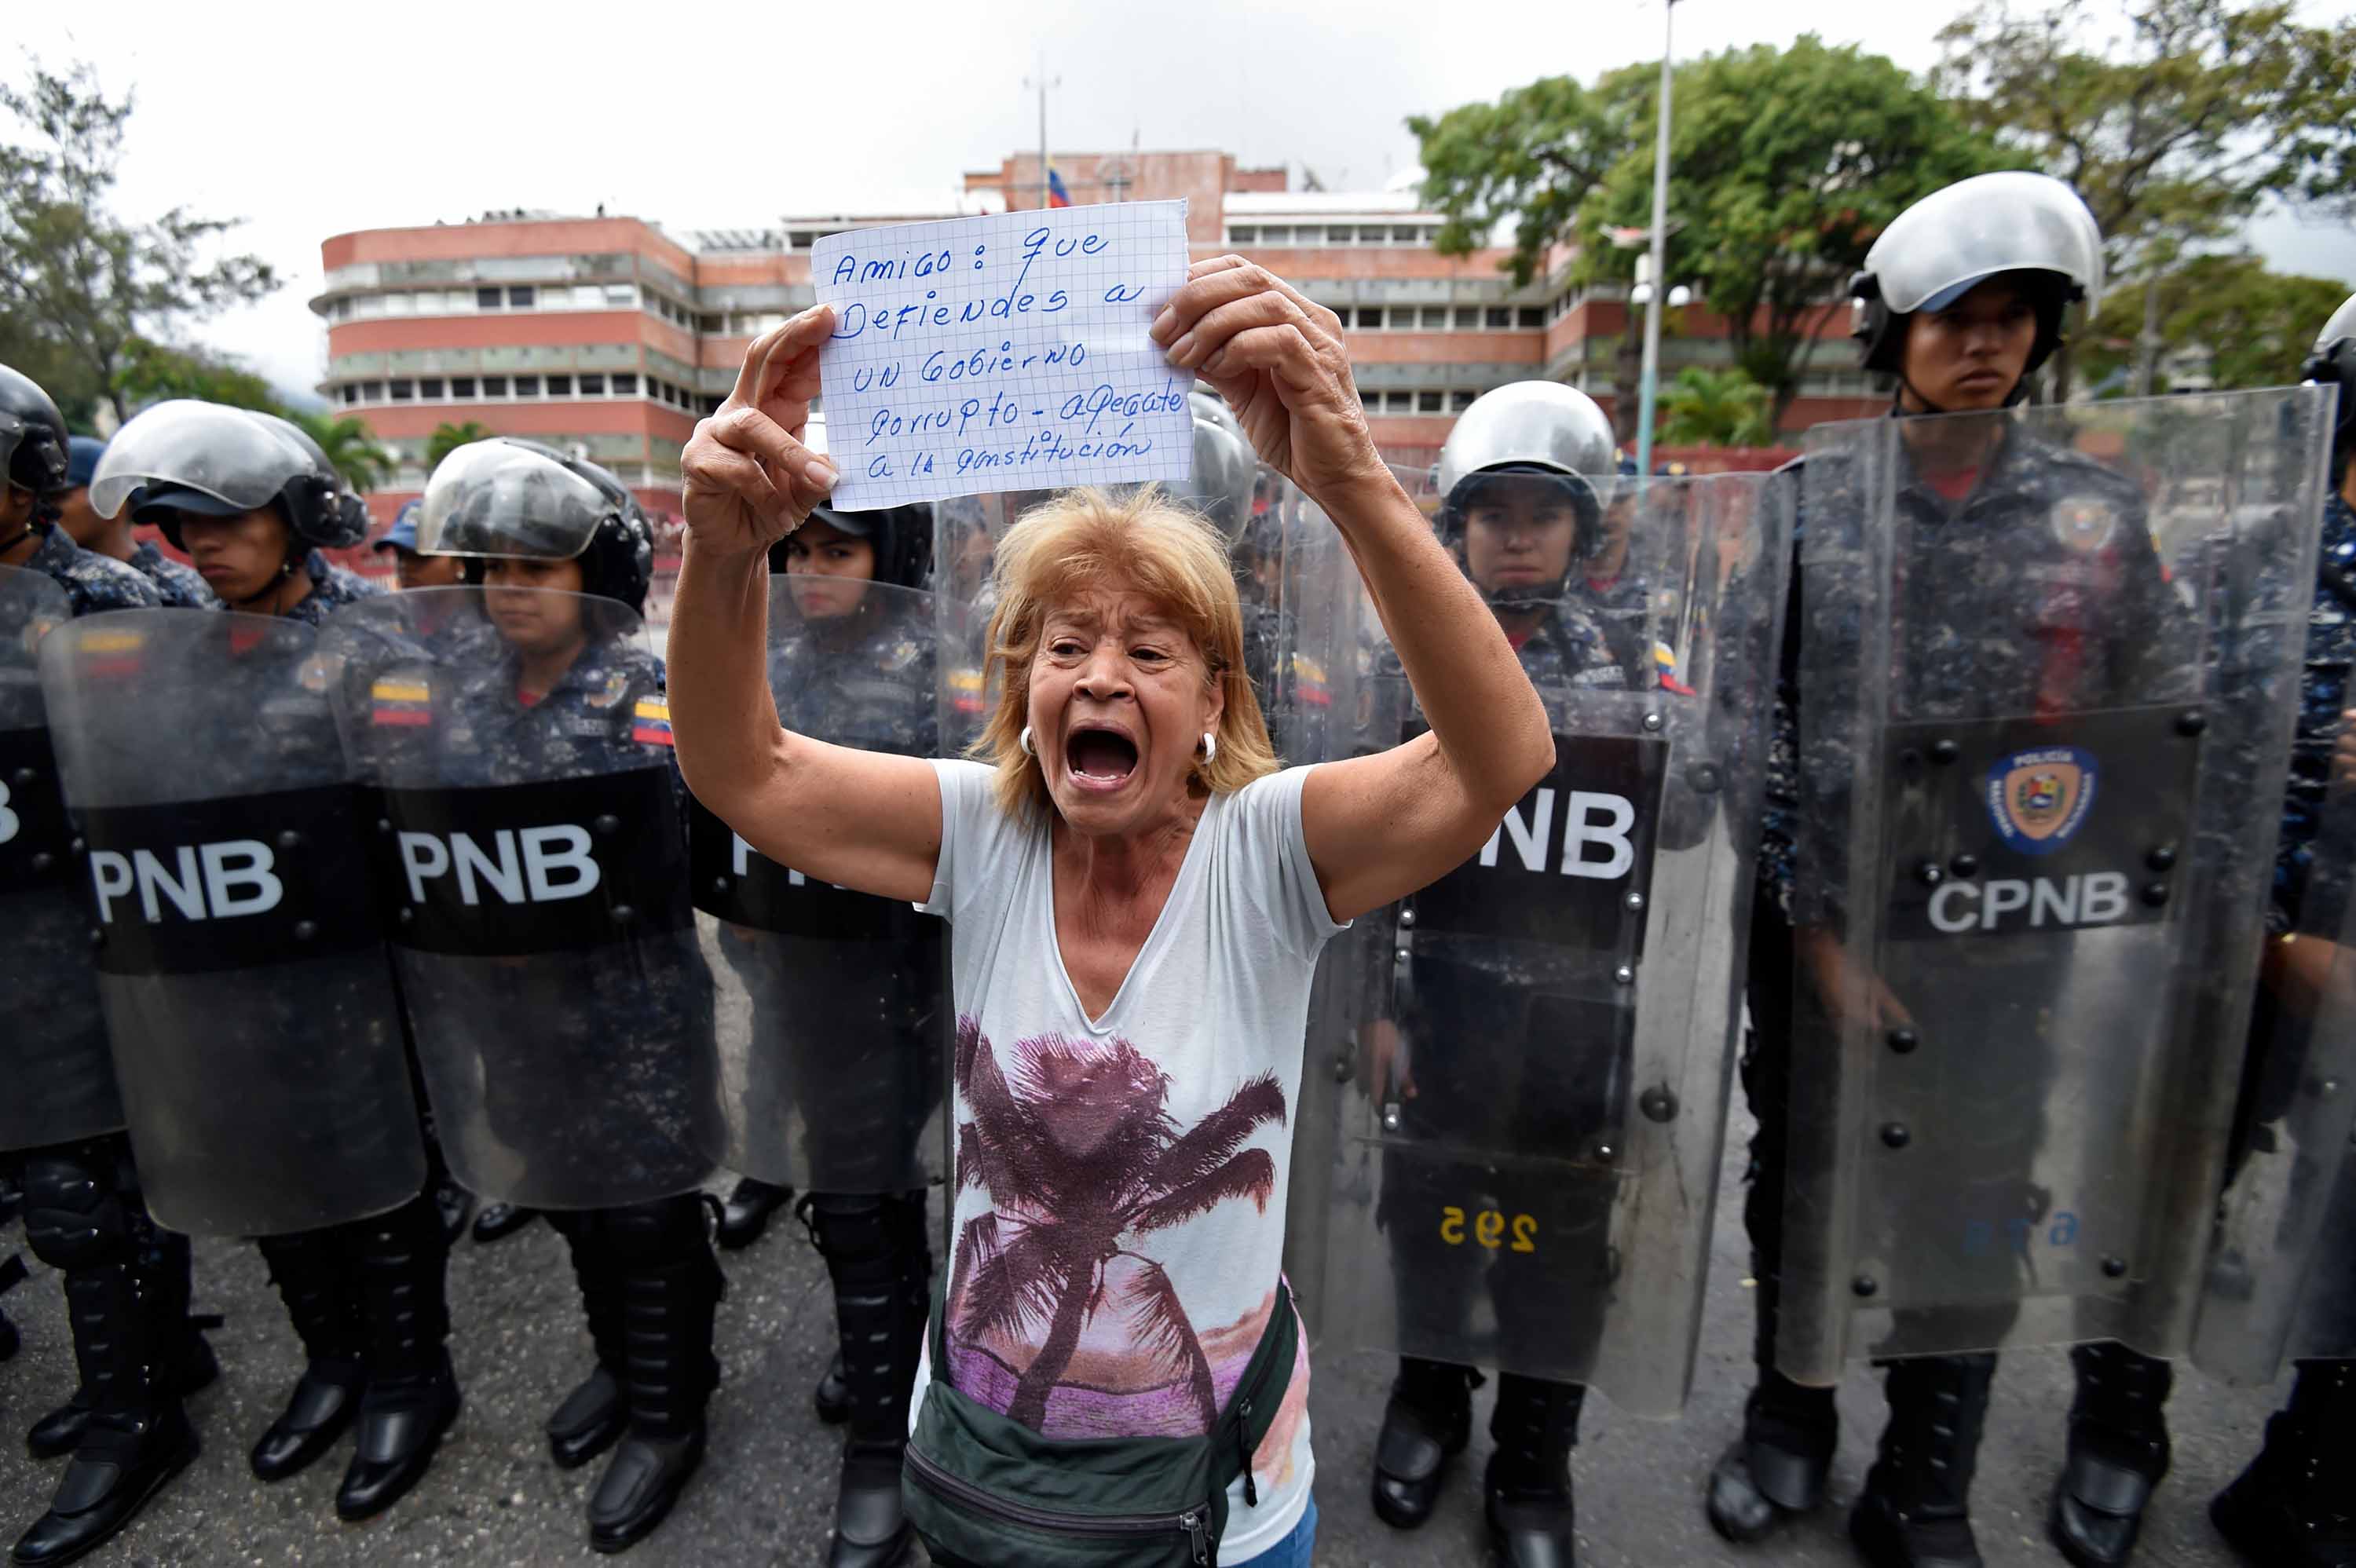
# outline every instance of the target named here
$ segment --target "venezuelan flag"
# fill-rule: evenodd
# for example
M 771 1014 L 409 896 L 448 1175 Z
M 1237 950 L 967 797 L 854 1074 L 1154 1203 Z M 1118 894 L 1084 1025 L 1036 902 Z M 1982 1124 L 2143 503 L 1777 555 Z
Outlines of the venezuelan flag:
M 984 710 L 985 701 L 983 676 L 979 669 L 960 668 L 950 671 L 948 680 L 950 690 L 950 702 L 954 710 L 962 713 L 980 713 Z
M 113 677 L 136 674 L 141 668 L 145 635 L 134 631 L 91 632 L 81 640 L 80 648 L 86 671 L 92 676 Z
M 1658 682 L 1662 688 L 1681 695 L 1693 695 L 1692 688 L 1679 679 L 1676 655 L 1665 643 L 1655 641 L 1654 647 L 1654 658 Z
M 422 726 L 431 723 L 430 689 L 423 681 L 412 679 L 380 679 L 371 685 L 372 724 L 382 726 Z
M 642 698 L 635 705 L 632 739 L 639 743 L 669 746 L 674 744 L 667 701 L 655 698 Z
M 1048 171 L 1048 208 L 1070 208 L 1073 204 L 1057 171 L 1050 165 Z

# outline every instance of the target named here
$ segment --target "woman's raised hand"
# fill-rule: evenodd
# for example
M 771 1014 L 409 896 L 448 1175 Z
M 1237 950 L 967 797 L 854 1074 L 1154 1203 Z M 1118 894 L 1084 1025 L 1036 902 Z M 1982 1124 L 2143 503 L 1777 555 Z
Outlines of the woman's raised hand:
M 1354 380 L 1338 316 L 1252 261 L 1229 255 L 1193 263 L 1188 278 L 1153 324 L 1152 336 L 1178 368 L 1194 370 L 1218 390 L 1235 412 L 1259 456 L 1316 498 L 1355 485 L 1392 481 L 1374 445 Z
M 750 344 L 734 389 L 716 413 L 700 421 L 682 456 L 683 507 L 688 533 L 694 545 L 722 554 L 759 554 L 800 526 L 832 489 L 835 468 L 802 444 L 812 400 L 819 393 L 819 350 L 836 325 L 832 306 L 820 304 L 805 311 Z

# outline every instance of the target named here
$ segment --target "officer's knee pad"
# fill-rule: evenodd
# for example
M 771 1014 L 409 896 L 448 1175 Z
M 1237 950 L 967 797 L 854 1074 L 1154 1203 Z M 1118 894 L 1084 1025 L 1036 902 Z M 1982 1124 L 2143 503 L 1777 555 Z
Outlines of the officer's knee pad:
M 104 1162 L 80 1152 L 38 1154 L 27 1158 L 25 1179 L 25 1221 L 28 1243 L 37 1257 L 53 1267 L 70 1270 L 95 1267 L 129 1260 L 135 1251 L 135 1223 L 127 1200 Z
M 710 1251 L 705 1206 L 701 1194 L 689 1194 L 599 1211 L 582 1217 L 600 1253 L 619 1269 L 643 1269 L 672 1264 Z
M 891 1254 L 894 1235 L 894 1200 L 881 1195 L 814 1192 L 808 1194 L 809 1216 L 814 1240 L 821 1254 L 834 1264 L 885 1259 Z

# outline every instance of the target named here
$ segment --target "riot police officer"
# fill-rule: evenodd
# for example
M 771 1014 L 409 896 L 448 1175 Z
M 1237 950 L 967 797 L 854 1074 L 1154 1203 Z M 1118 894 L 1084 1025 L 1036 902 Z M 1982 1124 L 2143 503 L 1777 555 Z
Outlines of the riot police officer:
M 461 1402 L 446 1349 L 446 1224 L 432 1190 L 420 1191 L 387 1212 L 316 1229 L 265 1232 L 257 1241 L 305 1354 L 305 1367 L 279 1413 L 248 1456 L 256 1478 L 275 1482 L 305 1470 L 356 1424 L 357 1444 L 336 1499 L 340 1518 L 365 1520 L 391 1506 L 423 1477 Z M 322 554 L 360 543 L 369 527 L 363 503 L 344 485 L 317 446 L 296 427 L 273 416 L 197 402 L 174 400 L 145 411 L 119 432 L 95 472 L 93 503 L 109 516 L 127 499 L 134 520 L 158 528 L 174 548 L 187 550 L 223 609 L 321 627 L 337 611 L 383 592 Z
M 2351 1030 L 2345 976 L 2356 869 L 2356 744 L 2351 744 L 2351 668 L 2356 666 L 2356 298 L 2350 299 L 2321 330 L 2305 370 L 2308 379 L 2339 389 L 2315 589 L 2309 604 L 2298 723 L 2276 854 L 2266 948 L 2230 1171 L 2237 1179 L 2256 1177 L 2256 1144 L 2288 1175 L 2250 1183 L 2250 1197 L 2229 1185 L 2219 1260 L 2212 1267 L 2196 1358 L 2211 1371 L 2270 1378 L 2285 1355 L 2297 1363 L 2289 1403 L 2268 1420 L 2263 1449 L 2210 1506 L 2212 1522 L 2247 1563 L 2277 1568 L 2346 1568 L 2356 1562 L 2356 1507 L 2346 1484 L 2356 1445 L 2356 1323 L 2349 1310 L 2349 1142 L 2328 1085 L 2345 1073 Z
M 713 941 L 746 996 L 745 1093 L 731 1110 L 727 1164 L 809 1188 L 797 1208 L 825 1261 L 833 1290 L 839 1349 L 814 1395 L 819 1416 L 846 1426 L 830 1562 L 837 1568 L 870 1568 L 899 1560 L 911 1537 L 899 1490 L 908 1412 L 933 1270 L 926 1225 L 927 1183 L 938 1178 L 940 1088 L 948 1026 L 943 923 L 904 905 L 807 881 L 734 844 L 730 829 L 697 806 L 693 830 L 698 904 L 712 917 Z M 933 518 L 925 506 L 845 512 L 823 506 L 770 552 L 770 694 L 785 724 L 833 743 L 930 758 L 938 751 L 938 671 L 932 594 Z M 824 452 L 824 422 L 813 418 L 805 441 Z
M 1806 458 L 1783 472 L 1807 496 L 1799 528 L 1832 553 L 1873 532 L 1870 496 L 1896 486 L 1901 539 L 1923 556 L 1900 560 L 1891 580 L 1902 585 L 1904 700 L 1937 712 L 2057 713 L 2110 705 L 2129 692 L 2174 690 L 2168 661 L 2182 656 L 2183 618 L 2167 590 L 2135 487 L 2107 468 L 1997 418 L 1929 420 L 1900 428 L 1894 477 L 1847 454 Z M 1876 979 L 1853 974 L 1838 930 L 1845 914 L 1820 890 L 1846 885 L 1845 820 L 1826 795 L 1804 805 L 1798 710 L 1803 636 L 1856 637 L 1852 611 L 1811 607 L 1795 573 L 1783 653 L 1749 984 L 1753 1029 L 1740 1065 L 1759 1129 L 1752 1145 L 1746 1220 L 1753 1248 L 1759 1379 L 1747 1403 L 1743 1434 L 1713 1469 L 1706 1500 L 1711 1523 L 1730 1541 L 1751 1541 L 1821 1499 L 1837 1435 L 1833 1388 L 1798 1383 L 1776 1366 L 1779 1330 L 1789 1351 L 1796 1307 L 1786 1263 L 1787 1185 L 1794 1180 L 1794 1034 L 1839 1026 L 1839 999 L 1866 995 L 1889 1027 L 1890 1052 L 1910 1052 L 1917 1037 L 1904 1002 Z M 2001 174 L 1951 186 L 1901 215 L 1878 240 L 1853 287 L 1862 365 L 1896 379 L 1895 418 L 1997 411 L 2025 400 L 2030 378 L 2061 343 L 2064 311 L 2101 288 L 2100 240 L 2090 214 L 2066 186 L 2040 176 Z M 1898 1315 L 1885 1353 L 1890 1418 L 1849 1530 L 1863 1557 L 1882 1568 L 1978 1563 L 1966 1504 L 1996 1357 L 2019 1314 L 2013 1251 L 1967 1243 L 1979 1304 Z M 2042 1114 L 2020 1114 L 2042 1091 L 2016 1083 L 1986 1092 L 2012 1096 L 2001 1106 L 1953 1098 L 1938 1113 L 1962 1125 L 1978 1161 L 1943 1173 L 1954 1191 L 2026 1228 L 2046 1206 L 2027 1174 L 2046 1131 Z M 2166 1366 L 2099 1344 L 2075 1352 L 2083 1379 L 2072 1443 L 2165 1388 Z M 1861 1273 L 1838 1287 L 1842 1301 L 1869 1302 L 1879 1283 Z M 1893 1150 L 1924 1142 L 1917 1129 L 1890 1122 L 1879 1141 Z M 1821 741 L 1807 763 L 1831 780 L 1840 756 Z M 1956 576 L 1968 559 L 2004 559 L 2008 570 Z M 2116 1509 L 2116 1488 L 2077 1493 L 2090 1506 Z M 1837 688 L 1810 695 L 1819 709 L 1842 699 Z M 1933 1238 L 1890 1242 L 1932 1250 Z M 1950 1344 L 1969 1354 L 1920 1353 Z
M 525 440 L 498 438 L 458 448 L 434 471 L 418 528 L 421 552 L 465 557 L 470 587 L 400 594 L 401 619 L 426 613 L 434 594 L 477 594 L 491 634 L 451 640 L 373 681 L 369 731 L 386 739 L 376 758 L 381 780 L 431 790 L 455 815 L 512 790 L 616 789 L 607 805 L 577 806 L 622 846 L 584 908 L 601 936 L 542 929 L 530 912 L 495 901 L 434 917 L 472 935 L 461 942 L 423 933 L 435 902 L 411 898 L 419 923 L 395 938 L 405 993 L 445 1148 L 456 1173 L 477 1192 L 544 1211 L 567 1241 L 596 1352 L 596 1366 L 547 1421 L 552 1458 L 567 1469 L 615 1450 L 587 1506 L 592 1547 L 617 1552 L 658 1527 L 703 1459 L 707 1404 L 720 1377 L 711 1337 L 723 1286 L 700 1190 L 717 1114 L 710 988 L 687 906 L 681 787 L 669 763 L 662 670 L 637 620 L 652 575 L 652 528 L 629 491 L 606 470 Z M 413 695 L 427 723 L 391 723 Z M 418 817 L 421 833 L 470 817 Z
M 167 557 L 150 540 L 134 539 L 130 516 L 111 519 L 100 517 L 89 501 L 88 487 L 107 443 L 93 437 L 73 436 L 70 443 L 70 487 L 58 500 L 64 528 L 83 549 L 130 564 L 154 582 L 168 608 L 209 608 L 214 597 L 194 568 Z
M 132 1159 L 98 1005 L 85 923 L 68 910 L 42 921 L 27 905 L 8 935 L 12 1035 L 4 1061 L 24 1113 L 39 1117 L 45 1130 L 7 1128 L 7 1144 L 25 1152 L 25 1230 L 34 1255 L 62 1272 L 80 1381 L 69 1403 L 35 1421 L 26 1441 L 36 1459 L 73 1455 L 50 1509 L 16 1541 L 14 1560 L 29 1565 L 68 1563 L 117 1532 L 197 1452 L 181 1399 L 216 1378 L 219 1367 L 200 1330 L 220 1321 L 189 1317 L 190 1265 L 187 1238 L 163 1230 L 148 1216 Z M 79 548 L 60 524 L 57 500 L 71 487 L 68 428 L 53 402 L 29 378 L 0 366 L 0 454 L 5 454 L 5 485 L 0 492 L 0 563 L 53 579 L 72 616 L 161 605 L 156 589 L 131 567 Z M 30 805 L 18 801 L 11 811 L 29 820 Z

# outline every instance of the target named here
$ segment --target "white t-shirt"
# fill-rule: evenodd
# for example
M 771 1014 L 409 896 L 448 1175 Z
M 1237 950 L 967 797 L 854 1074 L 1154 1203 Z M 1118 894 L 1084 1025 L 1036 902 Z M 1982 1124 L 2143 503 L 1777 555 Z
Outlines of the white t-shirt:
M 1287 770 L 1207 803 L 1163 911 L 1106 1013 L 1090 1020 L 1066 972 L 1055 934 L 1049 822 L 1042 813 L 1010 817 L 996 805 L 986 764 L 938 760 L 944 836 L 928 912 L 949 918 L 958 1016 L 957 1183 L 946 1345 L 959 1392 L 1055 1438 L 1202 1435 L 1226 1404 L 1264 1331 L 1280 1276 L 1291 1141 L 1311 984 L 1319 951 L 1336 931 L 1309 859 L 1300 816 L 1304 769 Z M 1306 1335 L 1280 1414 L 1253 1459 L 1257 1508 L 1234 1485 L 1221 1560 L 1239 1563 L 1283 1541 L 1305 1510 L 1312 1483 Z M 929 1382 L 929 1365 L 918 1371 L 916 1405 Z

